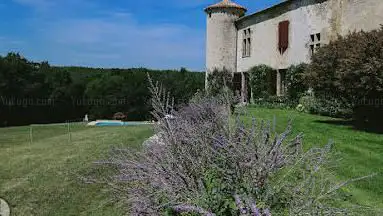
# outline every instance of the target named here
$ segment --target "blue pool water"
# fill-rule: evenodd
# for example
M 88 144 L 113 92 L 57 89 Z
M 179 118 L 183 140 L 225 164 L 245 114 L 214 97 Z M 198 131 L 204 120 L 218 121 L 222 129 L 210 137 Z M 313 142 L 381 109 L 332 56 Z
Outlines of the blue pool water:
M 142 122 L 110 122 L 106 121 L 104 122 L 98 122 L 94 125 L 99 126 L 126 126 L 143 125 L 147 123 Z

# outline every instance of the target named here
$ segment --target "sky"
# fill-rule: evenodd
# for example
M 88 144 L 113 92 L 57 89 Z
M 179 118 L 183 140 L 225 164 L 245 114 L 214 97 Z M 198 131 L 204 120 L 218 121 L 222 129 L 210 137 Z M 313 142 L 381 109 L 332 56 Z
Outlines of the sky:
M 204 71 L 205 59 L 205 48 L 206 16 L 203 11 L 206 6 L 218 2 L 217 0 L 66 0 L 0 0 L 0 55 L 5 55 L 9 52 L 18 52 L 25 57 L 34 61 L 47 61 L 53 65 L 100 67 L 108 68 L 115 67 L 121 68 L 142 67 L 157 69 L 177 69 L 184 67 L 190 70 Z M 235 2 L 248 8 L 248 14 L 252 13 L 280 2 L 280 0 L 236 0 Z

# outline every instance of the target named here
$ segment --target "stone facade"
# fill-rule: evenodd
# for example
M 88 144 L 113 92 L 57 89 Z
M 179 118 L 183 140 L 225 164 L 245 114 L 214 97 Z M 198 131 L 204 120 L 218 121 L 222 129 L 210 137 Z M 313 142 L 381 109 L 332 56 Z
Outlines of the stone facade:
M 236 68 L 232 71 L 243 74 L 255 65 L 264 64 L 268 65 L 279 71 L 287 68 L 291 65 L 310 61 L 310 57 L 313 51 L 319 46 L 337 38 L 338 35 L 345 35 L 352 31 L 365 30 L 367 31 L 379 28 L 383 21 L 383 0 L 288 0 L 279 4 L 261 11 L 245 16 L 235 18 L 235 16 L 223 15 L 219 12 L 213 17 L 208 15 L 207 36 L 207 61 L 206 63 L 207 71 L 213 67 L 227 66 L 229 69 Z M 283 53 L 278 49 L 279 31 L 278 25 L 284 21 L 289 21 L 288 34 L 288 47 Z M 251 47 L 250 56 L 243 56 L 243 40 L 245 36 L 244 31 L 251 30 Z M 277 72 L 277 95 L 283 94 L 281 73 Z M 246 98 L 246 83 L 243 82 L 242 92 L 244 101 Z
M 236 71 L 236 56 L 237 30 L 235 25 L 235 21 L 239 18 L 239 16 L 231 13 L 226 10 L 222 11 L 211 12 L 207 20 L 207 32 L 206 55 L 206 68 L 208 72 L 214 69 L 214 68 L 221 69 L 225 68 L 231 71 Z

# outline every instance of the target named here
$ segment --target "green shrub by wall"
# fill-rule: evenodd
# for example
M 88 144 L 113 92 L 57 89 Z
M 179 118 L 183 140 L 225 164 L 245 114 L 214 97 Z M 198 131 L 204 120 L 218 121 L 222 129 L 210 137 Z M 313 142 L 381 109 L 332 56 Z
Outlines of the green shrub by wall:
M 338 105 L 336 101 L 341 101 L 342 109 L 352 108 L 354 119 L 360 122 L 379 124 L 383 119 L 383 104 L 381 103 L 383 96 L 383 28 L 369 32 L 355 32 L 340 38 L 321 48 L 313 55 L 311 64 L 309 66 L 305 76 L 307 81 L 314 90 L 316 96 L 328 102 L 329 106 L 323 108 L 327 109 Z M 371 103 L 366 103 L 366 101 L 378 101 Z
M 253 100 L 257 100 L 261 98 L 265 99 L 271 96 L 276 94 L 276 84 L 275 75 L 276 71 L 272 68 L 266 65 L 260 65 L 252 67 L 249 71 L 248 71 L 250 79 L 250 85 L 252 93 Z
M 297 104 L 299 100 L 299 98 L 303 95 L 305 91 L 307 91 L 309 87 L 304 79 L 304 73 L 306 72 L 307 68 L 307 64 L 302 63 L 302 64 L 297 65 L 293 65 L 288 68 L 286 74 L 285 82 L 286 88 L 286 92 L 285 94 L 288 98 L 291 104 Z
M 305 94 L 299 99 L 299 103 L 296 108 L 298 111 L 303 112 L 333 117 L 347 118 L 351 118 L 352 116 L 352 107 L 348 106 L 349 105 L 345 102 L 338 99 L 332 98 L 319 98 L 309 94 Z
M 294 65 L 288 68 L 286 72 L 285 84 L 286 90 L 285 94 L 282 96 L 276 96 L 276 70 L 268 66 L 264 65 L 259 65 L 254 67 L 249 70 L 250 78 L 250 86 L 252 91 L 253 103 L 259 105 L 263 104 L 267 107 L 293 107 L 297 105 L 300 97 L 308 88 L 303 75 L 305 72 L 308 64 L 300 64 L 298 65 Z

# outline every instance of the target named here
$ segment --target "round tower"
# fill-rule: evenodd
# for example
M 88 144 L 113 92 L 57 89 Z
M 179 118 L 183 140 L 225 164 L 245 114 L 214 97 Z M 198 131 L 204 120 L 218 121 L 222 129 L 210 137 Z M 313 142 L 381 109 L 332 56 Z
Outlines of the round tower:
M 220 70 L 224 68 L 232 72 L 236 72 L 236 63 L 237 41 L 237 30 L 235 25 L 235 21 L 239 18 L 244 15 L 247 9 L 229 0 L 223 0 L 223 1 L 205 8 L 205 11 L 207 15 L 207 29 L 206 52 L 206 70 L 207 74 L 216 68 Z

